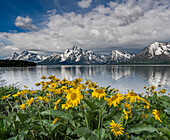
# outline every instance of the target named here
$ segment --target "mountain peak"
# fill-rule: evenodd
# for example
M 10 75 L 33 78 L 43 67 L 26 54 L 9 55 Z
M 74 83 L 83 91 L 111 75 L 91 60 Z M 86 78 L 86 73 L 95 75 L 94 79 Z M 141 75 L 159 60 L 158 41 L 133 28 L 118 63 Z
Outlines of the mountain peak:
M 134 57 L 134 55 L 131 55 L 125 52 L 120 51 L 116 50 L 113 50 L 108 58 L 107 63 L 108 64 L 112 64 L 117 63 L 124 62 Z
M 81 49 L 75 45 L 71 48 L 74 50 Z
M 170 55 L 170 45 L 166 43 L 155 42 L 153 43 L 148 47 L 149 51 L 150 56 L 151 54 L 150 58 L 152 58 L 156 55 L 165 55 L 163 54 L 168 55 Z

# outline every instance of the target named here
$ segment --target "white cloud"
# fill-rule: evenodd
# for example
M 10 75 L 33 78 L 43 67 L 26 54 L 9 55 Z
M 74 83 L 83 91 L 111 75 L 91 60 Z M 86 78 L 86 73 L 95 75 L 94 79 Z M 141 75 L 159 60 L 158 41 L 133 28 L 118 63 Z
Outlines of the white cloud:
M 32 23 L 32 19 L 27 16 L 28 17 L 24 17 L 18 16 L 15 21 L 15 24 L 16 26 L 21 28 L 22 29 L 32 30 L 36 30 L 38 28 L 33 24 Z
M 90 7 L 90 6 L 92 2 L 92 0 L 84 0 L 80 1 L 77 3 L 79 7 L 83 8 L 87 8 Z
M 146 47 L 151 43 L 155 41 L 169 41 L 170 32 L 169 27 L 170 29 L 170 9 L 166 7 L 170 6 L 170 0 L 164 0 L 164 2 L 160 2 L 156 0 L 139 0 L 137 3 L 136 0 L 130 0 L 125 3 L 121 3 L 112 2 L 108 3 L 108 6 L 100 5 L 95 8 L 83 16 L 81 14 L 77 14 L 73 12 L 68 13 L 64 13 L 63 15 L 56 14 L 54 13 L 48 16 L 48 22 L 44 23 L 47 28 L 40 29 L 36 31 L 32 31 L 25 33 L 0 33 L 0 39 L 5 37 L 6 42 L 10 42 L 21 51 L 25 50 L 34 49 L 41 50 L 45 52 L 49 51 L 54 52 L 64 51 L 66 49 L 71 47 L 76 44 L 85 49 L 94 49 L 105 48 L 106 52 L 108 48 L 112 47 L 112 48 L 116 47 L 127 48 L 127 47 L 140 48 L 140 49 Z

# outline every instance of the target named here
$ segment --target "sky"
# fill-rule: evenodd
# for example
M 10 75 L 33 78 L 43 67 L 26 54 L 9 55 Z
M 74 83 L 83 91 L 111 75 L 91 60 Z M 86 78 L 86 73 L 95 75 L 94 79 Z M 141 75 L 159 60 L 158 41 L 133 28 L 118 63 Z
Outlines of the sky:
M 128 52 L 129 53 L 137 53 L 139 52 L 152 43 L 156 41 L 165 42 L 170 42 L 170 0 L 0 0 L 0 59 L 10 55 L 14 52 L 30 51 L 41 54 L 51 54 L 57 52 L 62 52 L 75 45 L 81 48 L 93 51 L 97 53 L 109 54 L 112 50 L 116 49 Z

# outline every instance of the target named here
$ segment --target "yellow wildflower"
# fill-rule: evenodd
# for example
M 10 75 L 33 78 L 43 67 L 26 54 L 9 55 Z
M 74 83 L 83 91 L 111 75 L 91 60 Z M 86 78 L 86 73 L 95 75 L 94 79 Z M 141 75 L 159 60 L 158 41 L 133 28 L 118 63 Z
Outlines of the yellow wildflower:
M 68 104 L 62 104 L 62 109 L 63 109 L 67 110 L 70 106 L 68 102 L 66 103 Z
M 122 105 L 129 110 L 131 110 L 131 107 L 134 106 L 127 103 Z
M 34 99 L 33 96 L 30 100 L 26 100 L 27 105 L 29 106 L 33 103 Z
M 2 96 L 1 100 L 2 99 L 3 100 L 9 97 L 11 94 L 6 95 L 8 96 Z
M 136 93 L 134 93 L 133 89 L 132 92 L 128 92 L 126 95 L 126 99 L 130 99 L 130 103 L 133 102 L 131 103 L 139 101 L 143 98 L 139 97 Z
M 106 94 L 104 90 L 105 89 L 94 89 L 94 92 L 93 90 L 92 95 L 93 99 L 95 97 L 100 100 L 102 98 L 106 96 Z
M 149 87 L 151 91 L 155 90 L 156 86 L 152 86 L 150 87 Z
M 42 76 L 41 79 L 46 79 L 46 76 Z
M 147 118 L 150 117 L 146 114 L 141 113 L 140 117 L 143 118 Z
M 116 124 L 112 119 L 112 122 L 110 123 L 111 127 L 109 127 L 113 129 L 111 129 L 111 133 L 112 131 L 113 133 L 116 137 L 122 135 L 123 135 L 124 131 L 122 130 L 125 128 L 121 127 L 123 125 L 117 122 Z
M 51 94 L 50 93 L 46 93 L 46 96 L 49 98 Z
M 153 94 L 156 94 L 158 92 L 156 91 L 152 91 Z
M 119 104 L 121 100 L 125 99 L 124 98 L 123 95 L 120 94 L 120 91 L 119 93 L 114 95 L 113 97 L 112 94 L 110 98 L 106 98 L 107 103 L 111 108 L 111 104 L 112 105 L 115 107 L 119 106 L 116 104 Z
M 166 93 L 166 90 L 168 89 L 162 89 L 161 91 L 162 93 Z
M 147 87 L 148 86 L 144 86 L 143 89 L 146 89 Z
M 54 125 L 59 119 L 60 118 L 55 118 L 52 124 Z
M 61 99 L 59 99 L 55 102 L 54 103 L 55 107 L 56 106 L 60 103 Z
M 43 101 L 45 99 L 41 96 L 39 96 L 36 98 Z
M 58 99 L 55 103 L 54 101 L 55 108 L 54 106 L 54 110 L 57 110 L 57 105 L 60 103 L 61 99 Z
M 18 91 L 17 94 L 12 95 L 14 98 L 20 96 L 21 93 Z
M 88 85 L 89 84 L 91 80 L 89 78 L 87 81 L 86 79 L 85 85 Z
M 158 110 L 154 109 L 152 112 L 152 114 L 155 116 L 152 116 L 156 119 L 154 120 L 160 120 L 158 121 L 162 122 L 160 118 L 160 115 Z
M 40 86 L 41 83 L 35 83 L 35 86 Z
M 49 102 L 49 100 L 47 96 L 45 96 L 43 100 L 46 102 Z
M 21 104 L 23 105 L 20 105 L 20 109 L 24 110 L 25 108 L 25 104 Z
M 123 109 L 124 117 L 127 121 L 128 119 L 128 114 L 125 109 Z
M 67 99 L 66 104 L 69 104 L 70 107 L 74 107 L 78 105 L 79 103 L 80 105 L 80 101 L 83 97 L 83 96 L 80 91 L 79 88 L 73 89 L 75 88 L 71 88 L 70 87 L 69 92 L 66 97 Z

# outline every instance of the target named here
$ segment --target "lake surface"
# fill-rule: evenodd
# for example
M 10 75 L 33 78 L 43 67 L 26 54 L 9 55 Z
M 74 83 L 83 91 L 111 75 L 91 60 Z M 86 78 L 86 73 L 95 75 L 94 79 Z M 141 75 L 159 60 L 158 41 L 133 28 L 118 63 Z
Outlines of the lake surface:
M 67 78 L 68 80 L 72 80 L 79 77 L 85 81 L 90 78 L 93 82 L 97 82 L 99 86 L 107 86 L 111 85 L 112 88 L 114 88 L 118 89 L 123 93 L 127 92 L 129 88 L 129 90 L 133 89 L 137 92 L 140 93 L 144 92 L 143 86 L 149 86 L 153 85 L 157 86 L 159 84 L 164 86 L 161 88 L 166 88 L 168 93 L 170 93 L 170 66 L 166 65 L 161 65 L 153 66 L 149 65 L 131 66 L 103 65 L 61 65 L 63 66 L 57 65 L 37 65 L 39 66 L 31 67 L 16 67 L 0 68 L 1 73 L 0 77 L 1 81 L 0 85 L 4 84 L 4 79 L 5 81 L 5 85 L 13 84 L 18 85 L 22 89 L 24 85 L 27 85 L 29 89 L 38 89 L 35 85 L 35 83 L 42 81 L 41 78 L 44 74 L 45 76 L 54 75 L 60 79 Z

